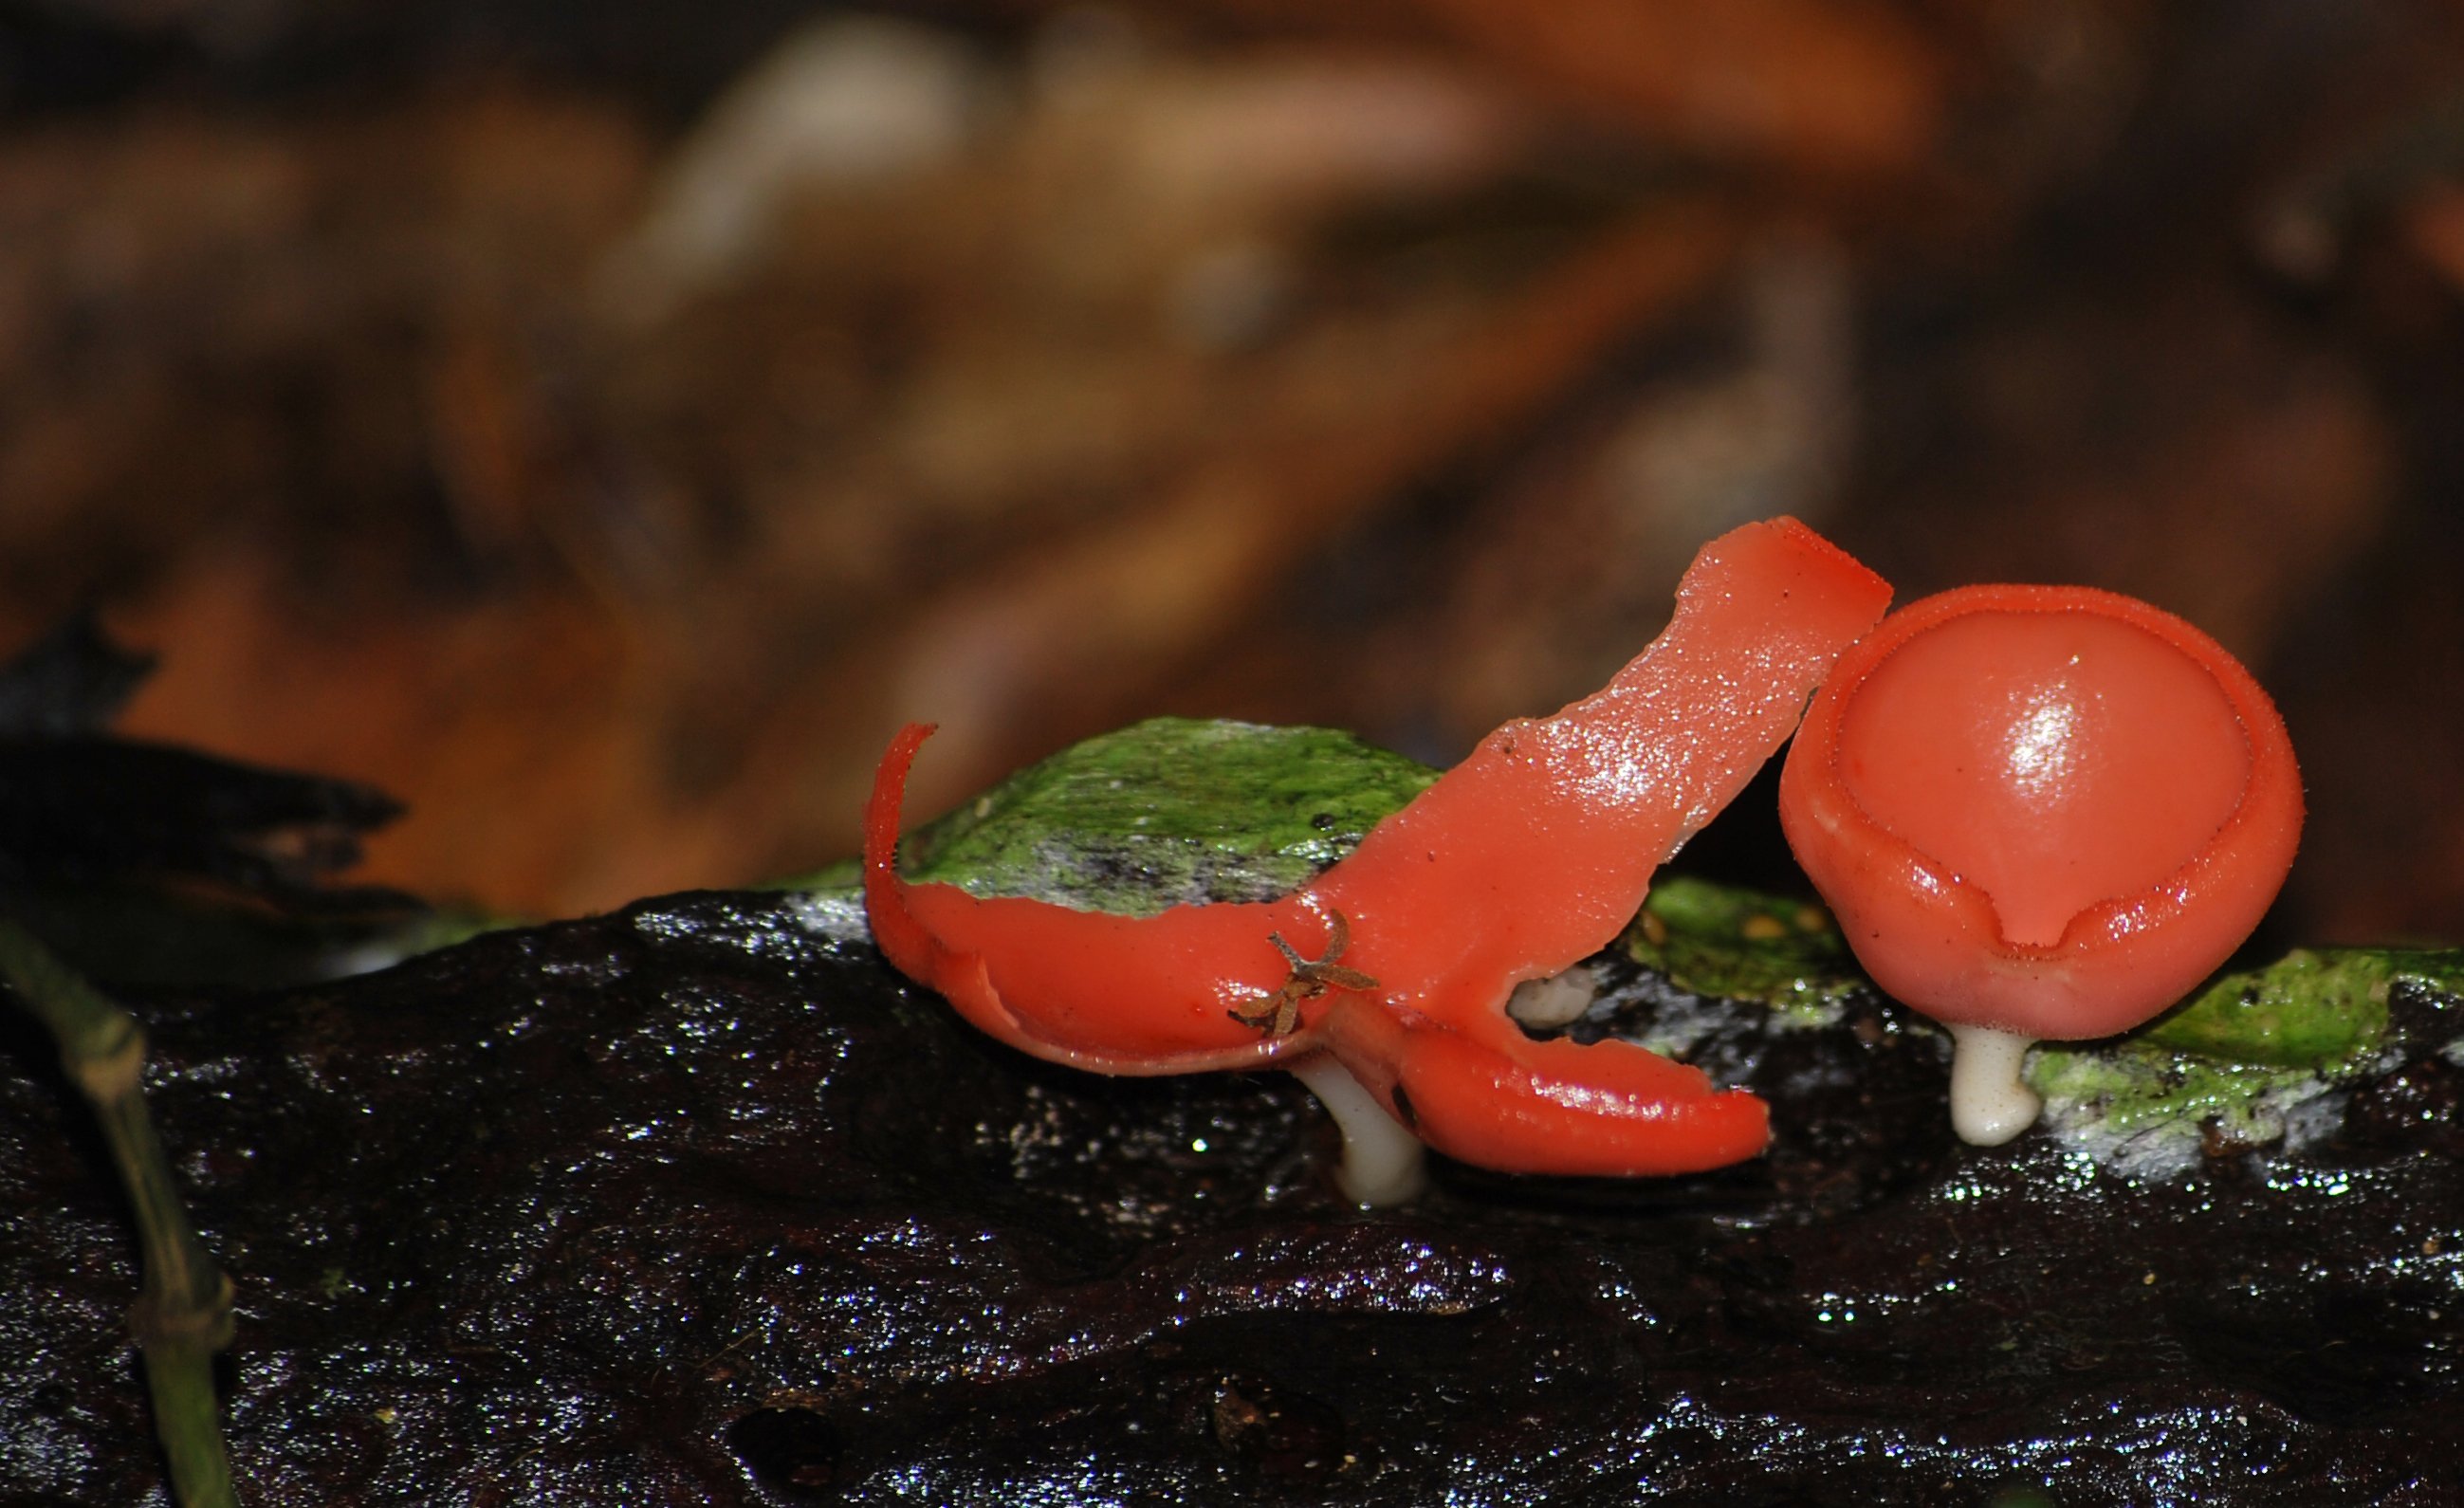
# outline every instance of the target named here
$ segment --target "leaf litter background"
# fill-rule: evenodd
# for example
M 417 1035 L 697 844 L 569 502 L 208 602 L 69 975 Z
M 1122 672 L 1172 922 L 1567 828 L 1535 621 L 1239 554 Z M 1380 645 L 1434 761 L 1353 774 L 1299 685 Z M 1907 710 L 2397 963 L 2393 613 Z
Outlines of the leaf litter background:
M 1221 0 L 1176 6 L 382 3 L 333 11 L 290 0 L 6 0 L 0 25 L 0 640 L 21 644 L 82 601 L 165 660 L 122 724 L 131 732 L 369 781 L 409 801 L 364 878 L 533 916 L 796 871 L 848 852 L 870 762 L 902 719 L 943 724 L 913 799 L 919 816 L 1074 739 L 1158 710 L 1337 724 L 1441 763 L 1494 723 L 1586 690 L 1651 635 L 1694 545 L 1736 520 L 1793 512 L 1917 595 L 1973 579 L 2077 579 L 2142 594 L 2208 626 L 2277 690 L 2309 773 L 2314 824 L 2277 929 L 2309 941 L 2464 936 L 2464 803 L 2456 794 L 2464 479 L 2464 17 L 2437 3 L 1627 0 Z M 1706 858 L 1769 856 L 1769 821 L 1742 811 Z

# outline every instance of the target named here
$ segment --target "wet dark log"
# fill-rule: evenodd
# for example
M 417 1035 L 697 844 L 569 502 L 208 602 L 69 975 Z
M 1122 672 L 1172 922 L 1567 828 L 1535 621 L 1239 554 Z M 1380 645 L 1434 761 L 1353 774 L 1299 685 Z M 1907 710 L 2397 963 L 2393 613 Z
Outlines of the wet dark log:
M 2218 1141 L 2185 1179 L 2125 1176 L 2038 1130 L 2007 1149 L 1964 1149 L 1948 1138 L 1938 1038 L 1883 1000 L 1857 997 L 1827 1026 L 1765 1029 L 1744 1007 L 1705 1050 L 1773 1098 L 1780 1144 L 1758 1164 L 1683 1181 L 1555 1185 L 1442 1168 L 1434 1196 L 1398 1213 L 1356 1214 L 1331 1189 L 1331 1127 L 1283 1077 L 1109 1082 L 1038 1065 L 979 1038 L 881 966 L 843 904 L 712 893 L 471 943 L 361 980 L 274 994 L 165 998 L 140 1009 L 157 1051 L 147 1090 L 209 1247 L 240 1284 L 228 1391 L 231 1456 L 247 1502 L 385 1504 L 1184 1502 L 1970 1503 L 2049 1490 L 2062 1502 L 2430 1503 L 2450 1490 L 2464 1324 L 2464 1091 L 2453 998 L 2400 978 L 2386 1053 L 2339 1105 L 2343 1126 L 2296 1148 Z M 100 1156 L 42 1043 L 12 1022 L 0 1099 L 0 1502 L 57 1505 L 160 1501 L 162 1472 L 119 1312 L 134 1288 L 133 1249 Z M 1646 979 L 1639 994 L 1671 1011 L 1707 1008 Z

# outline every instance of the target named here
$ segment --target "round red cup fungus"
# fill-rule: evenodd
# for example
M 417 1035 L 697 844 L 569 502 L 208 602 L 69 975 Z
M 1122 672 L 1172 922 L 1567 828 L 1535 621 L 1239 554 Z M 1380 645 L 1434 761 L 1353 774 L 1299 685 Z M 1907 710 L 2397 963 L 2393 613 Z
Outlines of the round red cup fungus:
M 1969 1143 L 1993 1146 L 2021 1134 L 2042 1107 L 2018 1074 L 2033 1040 L 2098 1038 L 2129 1030 L 2177 1001 L 2246 938 L 2285 880 L 2304 813 L 2298 769 L 2281 716 L 2244 667 L 2195 626 L 2136 599 L 2089 588 L 1983 584 L 1926 598 L 1894 613 L 1840 659 L 1806 714 L 1783 771 L 1779 806 L 1789 841 L 1878 985 L 1948 1027 L 1955 1042 L 1951 1092 L 1954 1127 Z

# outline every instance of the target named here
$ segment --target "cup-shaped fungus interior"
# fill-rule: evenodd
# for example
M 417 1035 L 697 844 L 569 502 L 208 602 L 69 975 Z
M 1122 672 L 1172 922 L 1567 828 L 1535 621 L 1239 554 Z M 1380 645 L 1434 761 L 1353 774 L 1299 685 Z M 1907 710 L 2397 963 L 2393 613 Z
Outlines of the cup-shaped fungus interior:
M 2093 611 L 1991 609 L 1962 614 L 1910 638 L 1870 672 L 1841 713 L 1837 770 L 1846 792 L 1874 821 L 1989 897 L 2006 943 L 2052 948 L 2081 910 L 2155 886 L 2200 853 L 2235 812 L 2251 777 L 2252 749 L 2227 692 L 2204 667 L 2163 638 Z

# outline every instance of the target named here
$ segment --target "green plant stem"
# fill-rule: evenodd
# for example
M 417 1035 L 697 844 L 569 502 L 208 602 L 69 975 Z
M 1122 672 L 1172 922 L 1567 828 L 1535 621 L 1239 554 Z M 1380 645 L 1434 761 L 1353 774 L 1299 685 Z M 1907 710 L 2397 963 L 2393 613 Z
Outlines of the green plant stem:
M 160 1440 L 168 1462 L 175 1499 L 184 1508 L 235 1508 L 212 1378 L 212 1356 L 232 1338 L 231 1286 L 201 1245 L 180 1198 L 141 1093 L 145 1038 L 136 1019 L 68 967 L 16 922 L 0 918 L 0 971 L 22 1002 L 43 1022 L 61 1050 L 63 1065 L 93 1106 L 134 1212 L 143 1249 L 143 1288 L 128 1318 L 143 1361 Z

